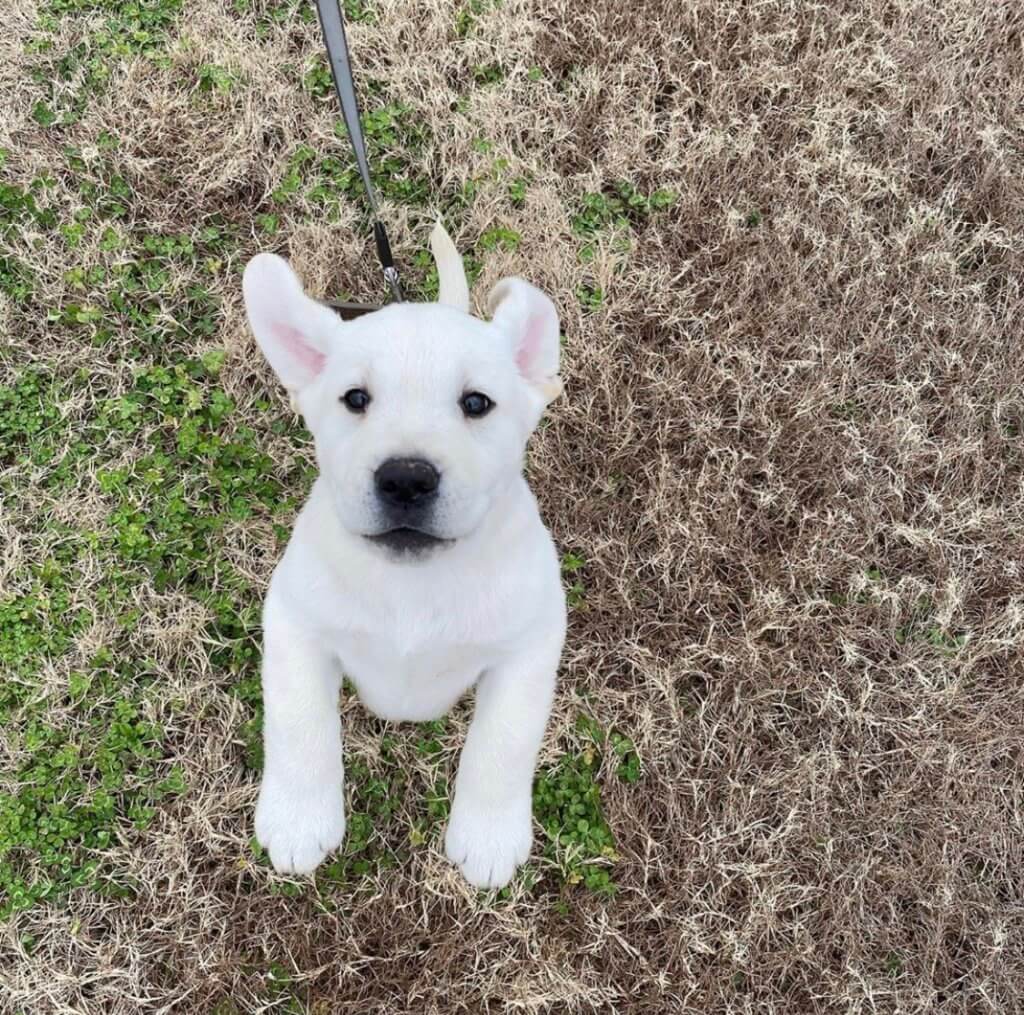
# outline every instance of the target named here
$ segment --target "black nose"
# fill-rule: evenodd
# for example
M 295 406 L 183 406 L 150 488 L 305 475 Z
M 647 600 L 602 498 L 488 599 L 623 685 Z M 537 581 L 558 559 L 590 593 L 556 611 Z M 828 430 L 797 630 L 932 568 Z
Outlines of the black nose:
M 441 476 L 431 463 L 421 459 L 395 458 L 384 462 L 375 472 L 375 482 L 378 495 L 389 506 L 406 509 L 423 507 L 436 496 Z

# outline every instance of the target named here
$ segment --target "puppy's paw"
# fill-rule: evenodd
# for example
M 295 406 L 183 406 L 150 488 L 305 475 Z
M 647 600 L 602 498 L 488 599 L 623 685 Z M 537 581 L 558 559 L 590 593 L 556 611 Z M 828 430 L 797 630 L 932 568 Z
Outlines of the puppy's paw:
M 329 852 L 337 848 L 343 840 L 345 832 L 344 800 L 341 785 L 303 791 L 264 779 L 256 808 L 255 829 L 257 839 L 267 852 L 273 866 L 278 872 L 304 874 L 312 873 Z
M 447 857 L 458 866 L 467 881 L 478 888 L 502 888 L 510 881 L 517 868 L 528 858 L 532 843 L 531 802 L 529 797 L 500 808 L 478 806 L 467 802 L 462 804 L 456 793 L 446 834 L 445 845 Z

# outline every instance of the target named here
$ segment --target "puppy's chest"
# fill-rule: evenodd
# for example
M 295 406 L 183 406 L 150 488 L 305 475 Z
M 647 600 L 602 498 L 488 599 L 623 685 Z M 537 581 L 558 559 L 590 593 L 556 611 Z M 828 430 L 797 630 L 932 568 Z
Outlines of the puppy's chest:
M 466 644 L 405 646 L 402 642 L 350 631 L 339 639 L 337 650 L 345 674 L 352 682 L 365 706 L 382 718 L 397 721 L 425 721 L 441 717 L 471 687 L 487 664 L 488 653 L 480 646 Z

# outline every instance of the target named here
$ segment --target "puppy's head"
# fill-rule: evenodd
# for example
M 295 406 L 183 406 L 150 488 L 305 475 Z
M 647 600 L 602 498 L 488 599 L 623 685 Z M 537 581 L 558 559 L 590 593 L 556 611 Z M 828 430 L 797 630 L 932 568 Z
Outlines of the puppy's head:
M 450 250 L 439 249 L 436 233 L 434 246 L 441 271 L 441 299 L 449 304 L 394 304 L 346 323 L 305 293 L 286 261 L 269 253 L 256 256 L 246 268 L 243 285 L 248 318 L 261 349 L 303 415 L 314 438 L 318 462 L 343 528 L 393 556 L 408 557 L 448 545 L 473 533 L 521 470 L 525 445 L 544 408 L 558 390 L 559 325 L 555 308 L 546 296 L 521 279 L 504 279 L 490 294 L 490 322 L 470 316 L 461 260 L 456 273 Z

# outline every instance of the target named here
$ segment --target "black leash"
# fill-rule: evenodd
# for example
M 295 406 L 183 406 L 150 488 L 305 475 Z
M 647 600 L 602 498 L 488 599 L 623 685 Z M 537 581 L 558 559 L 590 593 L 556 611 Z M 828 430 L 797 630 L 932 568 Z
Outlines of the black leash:
M 385 227 L 380 219 L 378 203 L 371 179 L 359 113 L 340 0 L 316 0 L 320 23 L 335 86 L 359 171 L 374 219 L 373 230 L 377 254 L 386 283 L 394 300 L 402 302 L 403 296 L 398 272 L 394 263 Z M 331 303 L 332 308 L 344 317 L 353 317 L 378 309 L 375 305 L 349 303 Z

